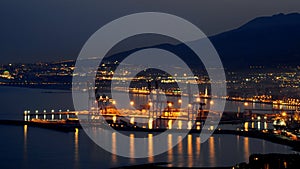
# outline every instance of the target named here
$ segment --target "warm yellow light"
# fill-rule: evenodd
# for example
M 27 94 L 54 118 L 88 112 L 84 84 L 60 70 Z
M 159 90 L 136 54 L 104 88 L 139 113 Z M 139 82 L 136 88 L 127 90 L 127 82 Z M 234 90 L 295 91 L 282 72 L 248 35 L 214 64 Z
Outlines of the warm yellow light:
M 245 122 L 244 127 L 245 131 L 249 131 L 248 130 L 249 123 L 247 122 Z
M 188 121 L 188 129 L 191 129 L 192 127 L 192 122 L 190 121 Z
M 149 102 L 149 106 L 152 106 L 154 104 L 151 102 Z
M 182 129 L 182 121 L 180 119 L 178 122 L 178 129 Z
M 115 116 L 113 116 L 113 123 L 116 123 L 117 117 Z
M 115 99 L 114 101 L 113 99 L 112 104 L 115 105 L 116 103 Z
M 192 107 L 192 105 L 190 104 L 188 104 L 188 107 Z
M 244 106 L 248 106 L 249 105 L 247 101 L 246 103 L 245 101 Z
M 149 129 L 153 129 L 153 120 L 154 119 L 150 118 L 148 123 L 148 127 Z
M 197 98 L 196 101 L 199 102 L 200 102 L 200 98 Z
M 180 103 L 181 105 L 182 101 L 181 98 L 180 100 L 179 98 L 178 103 Z
M 134 101 L 130 101 L 130 105 L 133 106 L 134 105 Z
M 214 101 L 212 99 L 210 102 L 210 105 L 213 105 L 214 103 Z
M 134 124 L 134 118 L 133 116 L 130 120 L 130 124 Z
M 169 120 L 168 123 L 168 129 L 172 129 L 172 120 Z
M 172 107 L 172 103 L 170 101 L 168 104 L 169 107 Z
M 284 117 L 288 114 L 285 112 L 283 112 L 282 115 Z

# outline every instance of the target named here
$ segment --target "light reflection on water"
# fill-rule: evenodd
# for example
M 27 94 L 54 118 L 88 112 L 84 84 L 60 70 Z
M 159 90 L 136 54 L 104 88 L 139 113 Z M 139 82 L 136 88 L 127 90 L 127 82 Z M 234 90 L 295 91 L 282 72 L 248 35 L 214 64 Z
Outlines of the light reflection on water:
M 244 158 L 246 159 L 250 156 L 249 147 L 249 138 L 247 137 L 245 137 L 243 141 L 244 145 Z
M 209 141 L 209 154 L 210 162 L 210 166 L 215 166 L 216 164 L 215 157 L 216 159 L 215 154 L 215 144 L 214 137 L 210 137 L 208 141 Z
M 135 162 L 134 158 L 135 160 L 134 156 L 135 158 L 135 151 L 134 138 L 134 134 L 131 134 L 129 135 L 130 139 L 130 146 L 129 146 L 130 148 L 129 152 L 130 151 L 129 153 L 131 158 L 130 160 L 133 164 Z
M 214 135 L 208 139 L 205 143 L 200 144 L 200 139 L 197 134 L 190 134 L 181 142 L 176 146 L 172 148 L 167 152 L 157 156 L 139 159 L 125 158 L 109 153 L 100 148 L 91 141 L 82 130 L 74 133 L 67 133 L 24 126 L 21 131 L 19 126 L 0 126 L 0 131 L 2 134 L 2 138 L 0 141 L 0 157 L 2 160 L 2 168 L 55 168 L 59 165 L 59 168 L 107 168 L 120 166 L 133 165 L 152 162 L 169 162 L 174 166 L 202 167 L 223 166 L 227 166 L 246 161 L 247 163 L 249 155 L 253 153 L 271 153 L 275 152 L 284 153 L 293 153 L 289 147 L 271 143 L 266 141 L 239 136 L 229 135 Z M 129 133 L 131 140 L 128 145 L 124 145 L 131 154 L 138 152 L 141 147 L 134 147 L 133 138 L 136 137 L 136 133 Z M 118 139 L 115 134 L 107 135 L 103 135 L 99 134 L 99 136 L 106 137 L 110 137 L 113 152 L 117 151 L 116 143 Z M 176 142 L 182 136 L 175 136 L 169 133 L 166 137 L 166 143 Z M 154 142 L 149 139 L 148 146 L 149 154 L 153 153 Z M 155 135 L 145 133 L 150 139 Z M 20 155 L 20 148 L 24 150 Z M 15 163 L 11 164 L 12 158 Z M 38 163 L 35 161 L 41 161 Z
M 138 150 L 142 148 L 134 145 L 134 137 L 147 137 L 147 148 L 149 157 L 145 159 L 145 163 L 161 162 L 162 161 L 172 163 L 172 166 L 185 167 L 192 167 L 197 166 L 201 167 L 206 166 L 226 166 L 233 165 L 240 162 L 247 162 L 249 157 L 251 153 L 280 152 L 285 153 L 289 153 L 293 152 L 286 146 L 283 146 L 267 142 L 263 140 L 254 139 L 246 137 L 230 135 L 215 135 L 210 137 L 207 142 L 200 144 L 200 138 L 198 134 L 188 134 L 186 138 L 176 146 L 173 149 L 171 146 L 172 142 L 177 141 L 182 139 L 182 136 L 175 136 L 175 138 L 173 134 L 168 134 L 165 139 L 167 142 L 169 147 L 169 151 L 161 155 L 156 156 L 152 157 L 155 146 L 153 140 L 154 134 L 149 134 L 141 132 L 138 132 L 137 135 L 129 132 L 127 133 L 124 134 L 128 134 L 130 139 L 129 143 L 124 142 L 123 146 L 128 148 L 130 156 L 134 158 L 134 153 L 140 151 Z M 114 132 L 111 137 L 112 137 L 112 152 L 116 152 L 118 148 L 116 146 L 117 138 Z M 118 164 L 123 163 L 119 156 L 112 155 L 113 164 Z M 141 161 L 138 159 L 128 159 L 130 164 L 135 164 Z M 273 148 L 277 148 L 275 152 Z M 250 147 L 250 144 L 255 146 Z M 101 136 L 101 132 L 99 135 Z
M 24 162 L 28 161 L 27 160 L 27 138 L 28 126 L 26 125 L 25 124 L 23 128 L 24 136 L 24 147 L 23 152 L 24 150 L 23 155 L 24 153 L 23 157 L 24 155 Z
M 76 128 L 74 134 L 74 146 L 75 144 L 74 149 L 75 160 L 74 165 L 75 163 L 75 168 L 79 168 L 79 140 L 78 135 L 79 137 L 78 133 L 79 135 L 79 130 L 80 129 Z
M 192 167 L 193 165 L 193 157 L 192 159 L 193 155 L 193 149 L 192 151 L 193 147 L 192 136 L 190 133 L 187 137 L 187 159 L 188 167 Z
M 148 157 L 149 155 L 148 160 L 149 163 L 153 163 L 154 162 L 153 153 L 154 146 L 153 143 L 153 134 L 148 134 Z

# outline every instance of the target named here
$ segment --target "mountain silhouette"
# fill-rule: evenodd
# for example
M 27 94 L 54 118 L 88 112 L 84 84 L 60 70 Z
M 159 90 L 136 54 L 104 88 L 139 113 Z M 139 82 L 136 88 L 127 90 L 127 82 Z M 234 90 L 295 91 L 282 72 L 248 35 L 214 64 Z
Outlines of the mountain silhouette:
M 239 69 L 255 65 L 269 67 L 281 65 L 298 65 L 300 62 L 300 14 L 296 13 L 289 14 L 279 14 L 268 17 L 259 17 L 234 30 L 226 32 L 210 37 L 211 41 L 214 45 L 219 54 L 224 65 L 224 67 L 233 69 L 238 67 Z
M 267 17 L 262 17 L 256 18 L 236 29 L 232 30 L 210 37 L 209 38 L 217 51 L 223 63 L 223 65 L 226 69 L 235 70 L 247 69 L 251 66 L 262 66 L 266 67 L 285 66 L 285 65 L 292 66 L 300 65 L 300 14 L 296 13 L 289 14 L 279 14 Z M 127 56 L 139 50 L 150 48 L 158 48 L 170 51 L 182 58 L 187 63 L 193 67 L 203 68 L 203 65 L 199 65 L 200 61 L 193 51 L 190 50 L 186 45 L 181 43 L 177 45 L 171 44 L 163 44 L 139 48 L 137 48 L 112 55 L 107 59 L 122 61 Z M 191 42 L 192 43 L 197 43 L 202 40 Z

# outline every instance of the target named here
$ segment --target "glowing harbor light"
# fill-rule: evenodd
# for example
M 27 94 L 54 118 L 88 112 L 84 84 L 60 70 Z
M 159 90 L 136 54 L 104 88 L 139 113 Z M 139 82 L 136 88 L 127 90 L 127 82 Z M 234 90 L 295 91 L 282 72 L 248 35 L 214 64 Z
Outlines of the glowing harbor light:
M 248 131 L 248 128 L 249 124 L 250 123 L 246 122 L 244 124 L 244 130 L 247 131 Z
M 116 115 L 115 117 L 114 115 L 112 119 L 114 124 L 115 122 L 116 124 L 117 119 Z
M 149 118 L 148 127 L 149 129 L 153 129 L 153 118 Z
M 36 110 L 35 113 L 38 114 L 38 110 Z M 38 119 L 38 115 L 36 115 L 36 119 Z
M 62 115 L 61 114 L 62 110 L 59 110 L 60 115 L 59 113 L 59 119 L 62 119 Z
M 115 99 L 114 101 L 113 99 L 112 104 L 115 105 L 116 103 Z
M 214 101 L 212 99 L 210 102 L 210 105 L 213 105 L 214 103 Z
M 178 122 L 178 129 L 182 129 L 182 121 L 180 119 Z
M 150 107 L 151 106 L 154 104 L 151 102 L 148 103 Z
M 172 107 L 172 103 L 170 101 L 168 104 L 168 107 Z
M 130 120 L 130 124 L 134 124 L 134 117 L 131 117 Z
M 287 116 L 287 113 L 286 112 L 282 112 L 282 116 L 285 117 Z
M 258 115 L 257 120 L 261 120 L 261 117 L 259 116 Z
M 200 98 L 196 98 L 196 102 L 200 102 Z
M 69 115 L 68 113 L 67 115 L 67 119 L 69 119 Z M 69 113 L 70 110 L 68 108 L 67 111 Z
M 180 103 L 181 105 L 182 101 L 181 98 L 180 100 L 179 98 L 178 103 Z
M 191 108 L 193 106 L 190 104 L 188 104 L 188 107 Z
M 249 105 L 247 101 L 246 103 L 245 101 L 244 106 L 248 106 Z
M 130 101 L 130 105 L 133 106 L 134 105 L 134 101 Z
M 267 122 L 264 122 L 264 129 L 268 129 L 268 125 Z
M 190 121 L 188 121 L 188 125 L 187 129 L 192 129 L 192 122 Z
M 168 129 L 172 129 L 172 120 L 169 120 L 168 123 Z
M 24 121 L 27 121 L 27 111 L 25 109 L 24 114 Z

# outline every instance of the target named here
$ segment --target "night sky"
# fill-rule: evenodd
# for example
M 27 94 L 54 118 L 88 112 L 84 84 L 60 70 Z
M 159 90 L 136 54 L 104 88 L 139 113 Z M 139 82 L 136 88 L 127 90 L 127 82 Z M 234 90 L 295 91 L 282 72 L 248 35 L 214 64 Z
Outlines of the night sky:
M 230 0 L 194 0 L 190 1 L 176 0 L 153 1 L 147 0 L 128 0 L 124 1 L 112 0 L 103 1 L 97 0 L 23 0 L 0 0 L 0 7 L 0 64 L 11 63 L 26 63 L 42 61 L 44 62 L 71 59 L 75 59 L 86 40 L 97 30 L 102 26 L 111 21 L 125 15 L 138 12 L 147 12 L 151 11 L 171 13 L 184 18 L 195 24 L 208 35 L 214 35 L 240 26 L 252 19 L 261 16 L 268 16 L 280 13 L 300 12 L 300 1 L 298 0 Z

